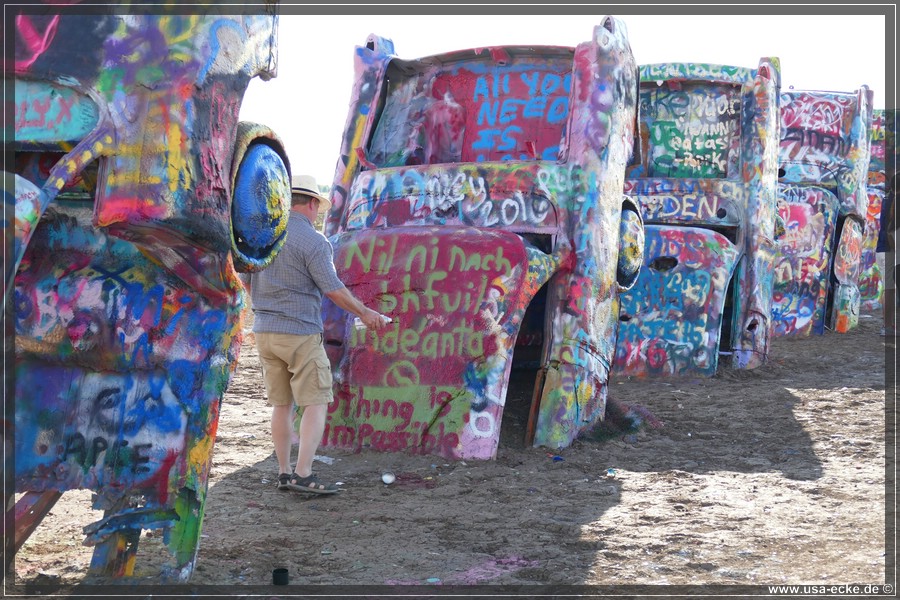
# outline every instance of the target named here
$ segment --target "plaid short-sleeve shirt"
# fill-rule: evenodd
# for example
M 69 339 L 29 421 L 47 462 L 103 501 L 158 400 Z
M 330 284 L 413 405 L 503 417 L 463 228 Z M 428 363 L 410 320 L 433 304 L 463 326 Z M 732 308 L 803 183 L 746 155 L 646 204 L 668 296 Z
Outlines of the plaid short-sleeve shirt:
M 333 249 L 327 238 L 314 228 L 307 216 L 291 211 L 289 218 L 285 245 L 267 268 L 251 276 L 251 300 L 254 317 L 253 331 L 259 333 L 264 332 L 307 335 L 323 332 L 321 308 L 323 294 L 345 287 L 338 277 L 333 261 Z

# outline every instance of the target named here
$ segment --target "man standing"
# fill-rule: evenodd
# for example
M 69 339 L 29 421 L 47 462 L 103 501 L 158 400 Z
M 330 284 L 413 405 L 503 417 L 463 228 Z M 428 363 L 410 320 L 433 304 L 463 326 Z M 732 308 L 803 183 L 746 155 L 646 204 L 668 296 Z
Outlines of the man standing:
M 250 276 L 248 286 L 254 318 L 253 327 L 269 403 L 272 407 L 271 430 L 279 467 L 278 488 L 318 494 L 331 494 L 340 491 L 335 485 L 320 483 L 312 471 L 313 458 L 324 433 L 328 404 L 333 401 L 331 367 L 324 348 L 321 308 L 323 294 L 341 308 L 355 314 L 370 329 L 379 330 L 389 322 L 389 318 L 363 305 L 341 282 L 334 267 L 332 246 L 325 236 L 314 228 L 317 214 L 327 212 L 331 202 L 319 193 L 314 177 L 302 175 L 292 178 L 290 211 L 285 245 L 267 268 Z M 299 431 L 299 450 L 295 469 L 290 469 L 291 431 L 295 404 L 302 409 Z

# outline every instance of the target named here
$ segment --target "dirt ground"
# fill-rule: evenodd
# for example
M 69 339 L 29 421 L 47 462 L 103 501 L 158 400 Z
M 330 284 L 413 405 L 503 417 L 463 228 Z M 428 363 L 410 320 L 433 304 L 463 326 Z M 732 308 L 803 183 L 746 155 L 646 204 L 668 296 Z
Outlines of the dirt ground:
M 642 428 L 617 429 L 610 424 L 563 451 L 523 447 L 524 413 L 511 398 L 497 460 L 452 462 L 433 456 L 321 450 L 316 469 L 326 480 L 342 482 L 343 492 L 329 498 L 275 490 L 277 464 L 270 444 L 269 419 L 252 335 L 245 342 L 239 366 L 222 406 L 198 564 L 190 585 L 223 585 L 237 592 L 271 584 L 273 567 L 287 567 L 292 585 L 411 585 L 572 586 L 651 585 L 824 585 L 893 583 L 893 573 L 886 582 L 886 562 L 893 564 L 893 549 L 886 555 L 885 416 L 885 349 L 894 352 L 894 341 L 879 337 L 880 313 L 862 313 L 857 330 L 799 340 L 775 339 L 767 366 L 753 371 L 722 371 L 713 379 L 678 381 L 612 380 L 610 398 L 643 417 Z M 100 516 L 90 508 L 88 492 L 67 492 L 15 558 L 15 583 L 82 584 L 91 549 L 82 546 L 82 527 Z M 152 573 L 154 564 L 144 558 L 156 540 L 143 538 L 136 575 Z M 397 482 L 385 486 L 380 476 L 387 470 L 396 474 Z

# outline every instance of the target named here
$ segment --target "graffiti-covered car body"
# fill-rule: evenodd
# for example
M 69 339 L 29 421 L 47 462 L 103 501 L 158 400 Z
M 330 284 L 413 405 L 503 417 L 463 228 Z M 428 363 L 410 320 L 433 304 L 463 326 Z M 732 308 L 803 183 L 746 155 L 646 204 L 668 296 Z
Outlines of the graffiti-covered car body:
M 102 519 L 85 527 L 85 545 L 94 546 L 91 572 L 101 576 L 132 577 L 142 530 L 159 530 L 169 555 L 160 574 L 165 581 L 189 579 L 196 559 L 220 403 L 239 357 L 244 292 L 236 272 L 263 269 L 283 245 L 289 192 L 289 167 L 280 139 L 265 126 L 237 122 L 243 93 L 252 77 L 274 77 L 277 18 L 275 14 L 243 15 L 115 14 L 60 9 L 58 14 L 24 12 L 16 17 L 15 61 L 5 67 L 15 82 L 15 259 L 6 272 L 4 302 L 11 304 L 15 330 L 15 491 L 22 494 L 15 507 L 16 535 L 7 537 L 7 550 L 17 550 L 62 493 L 76 488 L 95 491 L 93 509 L 105 511 Z
M 735 368 L 754 368 L 765 362 L 768 351 L 772 281 L 771 272 L 774 250 L 780 72 L 777 59 L 761 58 L 757 69 L 692 63 L 666 63 L 641 66 L 640 161 L 629 166 L 624 190 L 639 203 L 645 225 L 645 259 L 635 286 L 620 295 L 620 320 L 614 369 L 617 375 L 645 377 L 713 376 L 723 356 Z
M 825 327 L 843 333 L 856 326 L 861 302 L 859 289 L 862 249 L 869 202 L 867 188 L 869 151 L 872 119 L 872 92 L 864 85 L 855 92 L 783 91 L 781 101 L 781 137 L 779 157 L 778 212 L 784 223 L 785 235 L 778 240 L 773 305 L 773 336 L 800 336 L 825 333 Z
M 867 190 L 868 200 L 858 285 L 860 291 L 861 309 L 873 310 L 880 308 L 883 289 L 883 275 L 876 259 L 879 232 L 881 227 L 882 206 L 884 201 L 886 189 L 885 160 L 886 139 L 885 128 L 885 112 L 881 110 L 873 110 L 873 114 L 867 175 Z
M 622 22 L 605 16 L 589 41 L 574 47 L 489 47 L 407 61 L 395 58 L 391 41 L 374 36 L 356 50 L 356 81 L 325 229 L 335 248 L 335 262 L 342 279 L 358 297 L 394 319 L 381 334 L 353 327 L 344 312 L 326 303 L 325 340 L 335 373 L 335 402 L 330 409 L 323 442 L 326 446 L 432 453 L 452 458 L 494 458 L 514 356 L 529 352 L 537 364 L 527 438 L 534 445 L 566 447 L 580 431 L 603 416 L 615 331 L 614 303 L 619 285 L 628 285 L 639 267 L 642 226 L 637 209 L 621 196 L 624 168 L 632 150 L 636 108 L 637 72 Z M 529 343 L 517 347 L 517 335 Z

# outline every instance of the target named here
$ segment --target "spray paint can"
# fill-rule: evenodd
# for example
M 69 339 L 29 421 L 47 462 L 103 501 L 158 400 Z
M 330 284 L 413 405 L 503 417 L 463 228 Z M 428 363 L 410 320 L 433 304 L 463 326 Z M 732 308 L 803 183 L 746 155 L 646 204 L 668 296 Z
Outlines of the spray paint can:
M 356 317 L 353 322 L 354 326 L 357 330 L 365 329 L 367 327 L 360 318 Z M 392 318 L 384 315 L 381 315 L 382 321 L 383 319 L 386 325 L 390 323 L 394 320 Z

